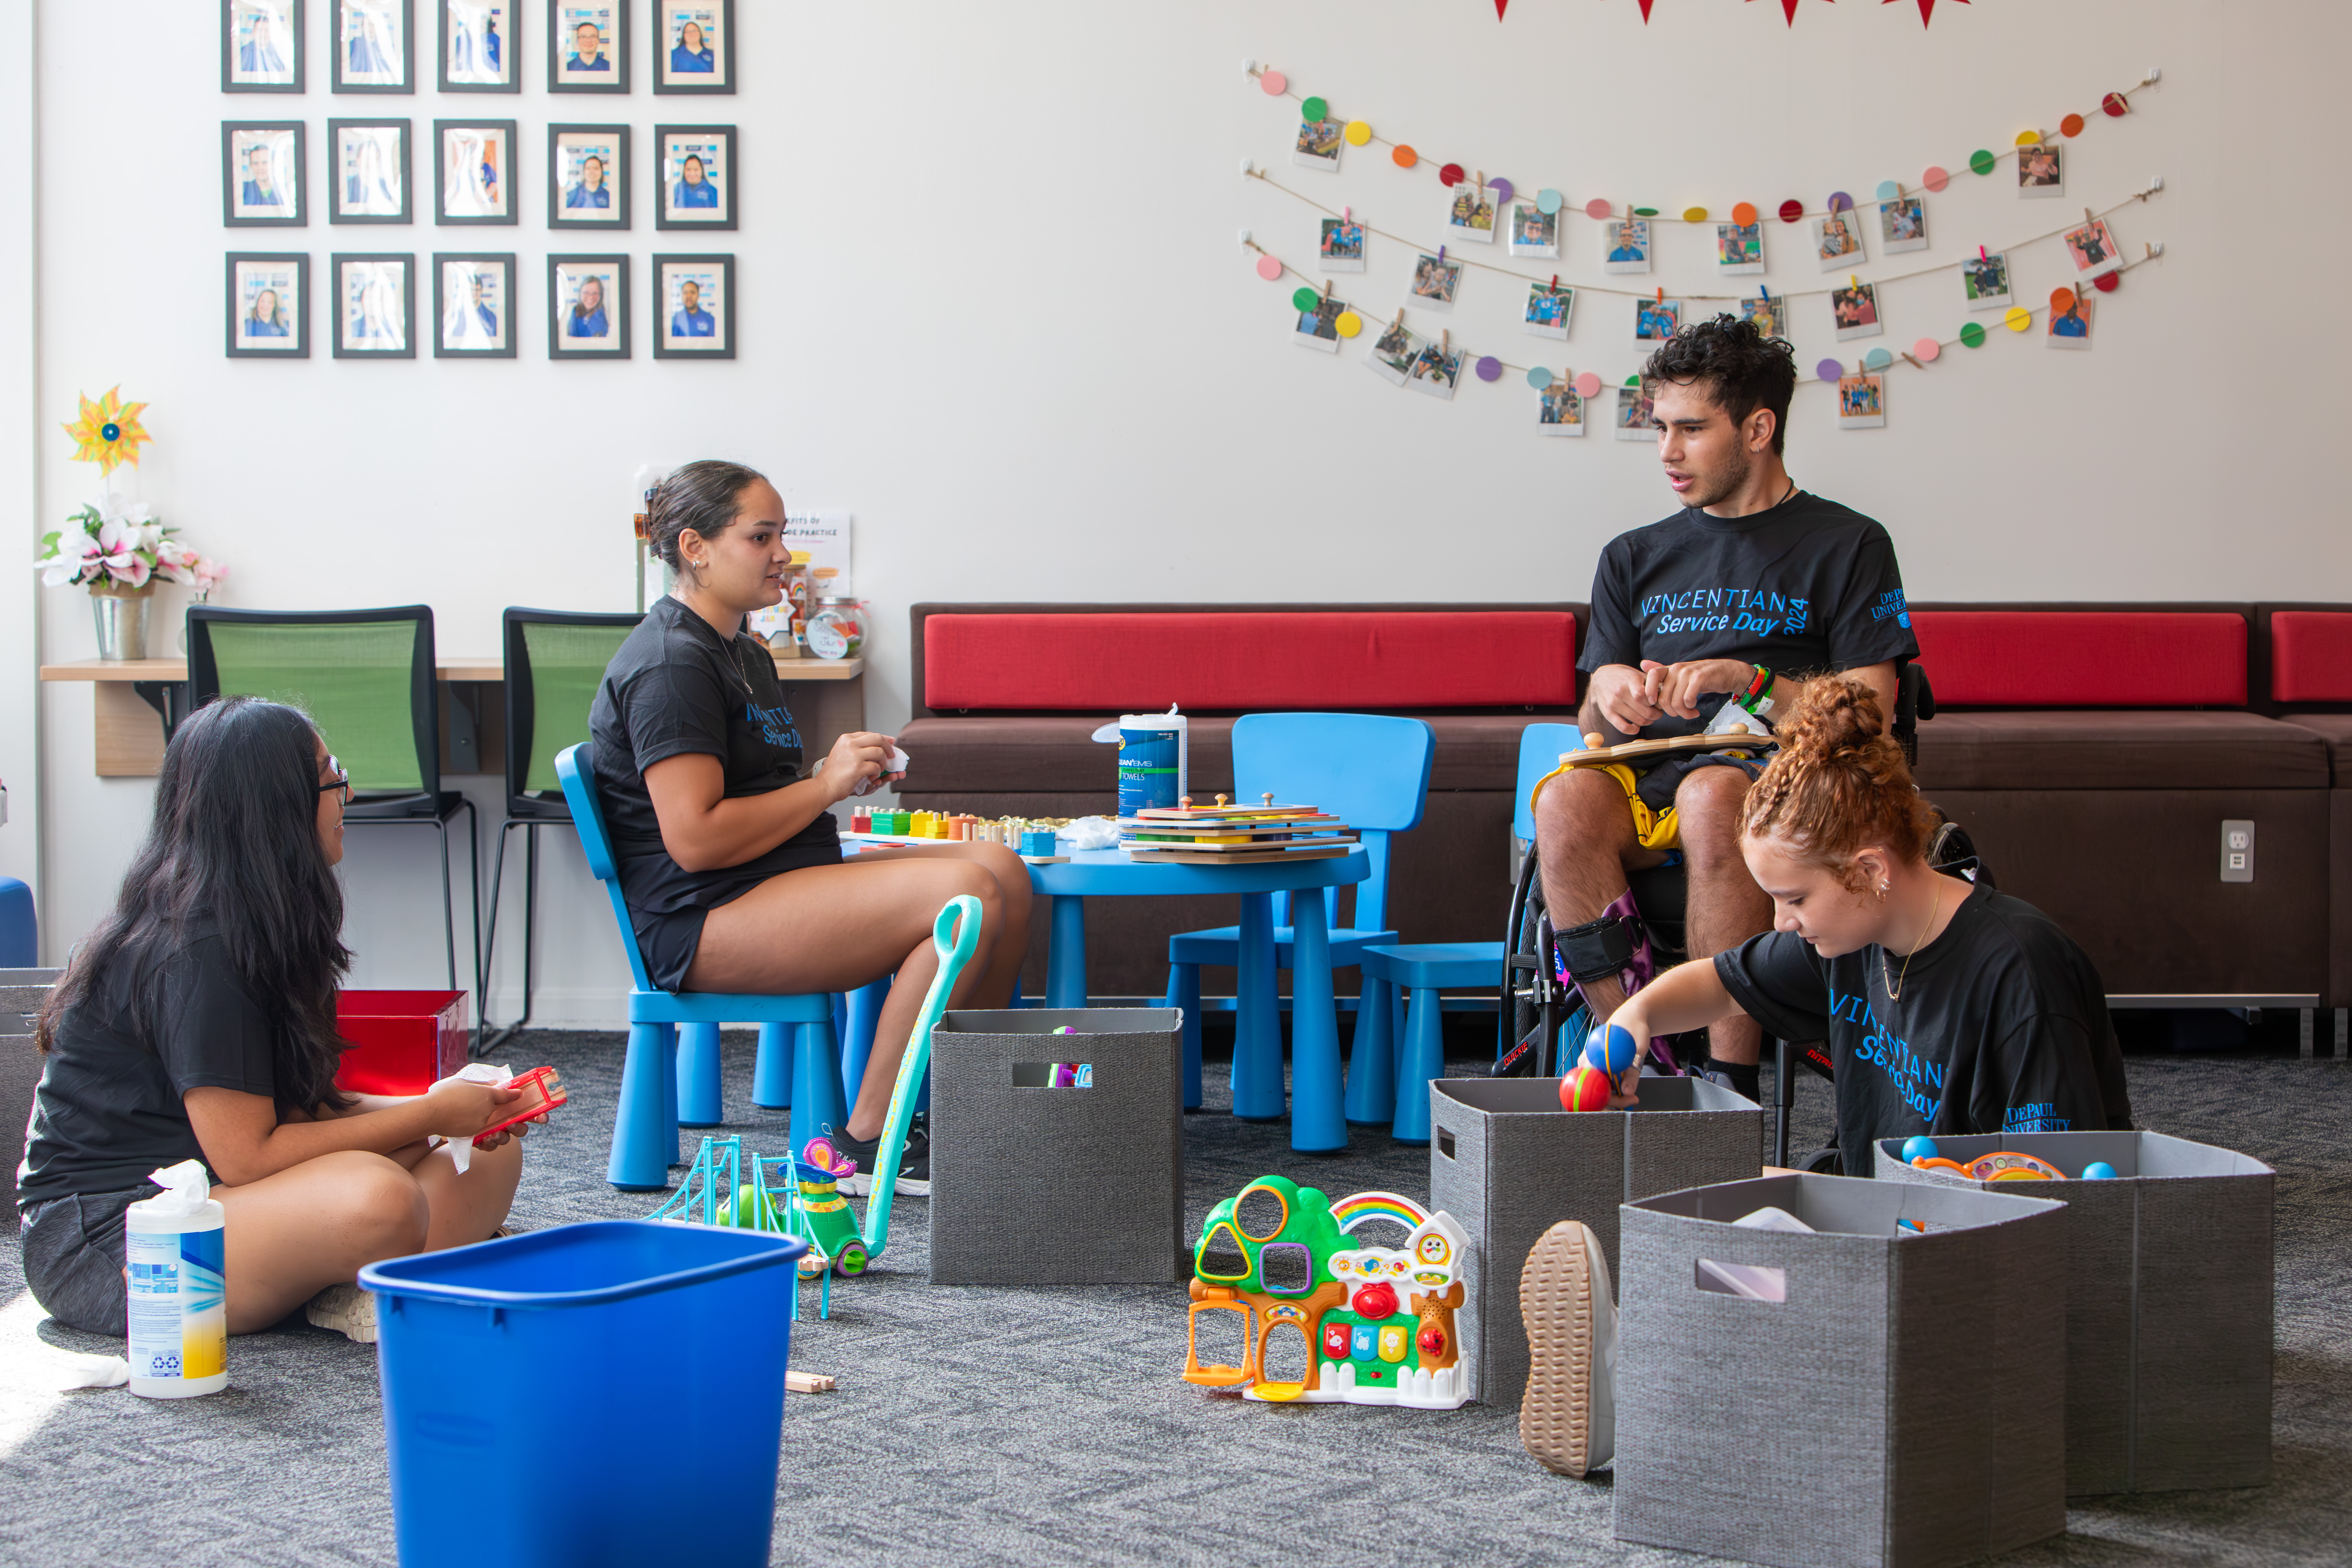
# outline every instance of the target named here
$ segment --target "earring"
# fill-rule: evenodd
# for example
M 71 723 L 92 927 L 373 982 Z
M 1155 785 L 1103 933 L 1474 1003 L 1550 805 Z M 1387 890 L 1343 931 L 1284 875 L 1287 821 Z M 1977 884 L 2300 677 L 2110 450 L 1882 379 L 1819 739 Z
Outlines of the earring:
M 1890 889 L 1890 881 L 1883 879 L 1877 889 L 1877 895 L 1883 902 L 1887 897 Z

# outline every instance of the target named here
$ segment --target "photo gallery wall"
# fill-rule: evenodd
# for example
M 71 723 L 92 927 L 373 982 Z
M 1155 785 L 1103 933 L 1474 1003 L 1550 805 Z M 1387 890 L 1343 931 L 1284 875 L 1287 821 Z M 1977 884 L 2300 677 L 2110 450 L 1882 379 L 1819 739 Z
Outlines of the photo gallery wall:
M 422 334 L 435 358 L 516 359 L 520 342 L 542 332 L 551 360 L 625 360 L 633 356 L 633 287 L 645 289 L 645 332 L 656 358 L 725 360 L 736 357 L 735 258 L 730 254 L 655 254 L 644 278 L 608 239 L 629 231 L 637 179 L 651 180 L 656 230 L 734 232 L 742 187 L 735 125 L 660 123 L 635 148 L 631 125 L 572 119 L 539 127 L 492 115 L 415 119 L 355 112 L 394 106 L 354 103 L 350 117 L 226 119 L 221 125 L 223 224 L 230 229 L 307 229 L 318 199 L 312 161 L 322 174 L 326 225 L 519 228 L 526 210 L 562 235 L 543 258 L 546 289 L 540 322 L 522 315 L 518 256 L 487 232 L 431 254 L 422 277 L 416 254 L 359 247 L 332 252 L 319 277 L 307 253 L 233 249 L 226 256 L 225 342 L 230 358 L 310 358 L 314 290 L 336 359 L 415 359 Z M 629 96 L 635 58 L 658 96 L 732 95 L 737 91 L 736 0 L 221 0 L 221 90 L 226 94 L 305 94 L 310 12 L 320 13 L 331 93 L 413 97 L 422 74 L 443 94 L 520 94 L 525 74 L 542 75 L 549 94 Z

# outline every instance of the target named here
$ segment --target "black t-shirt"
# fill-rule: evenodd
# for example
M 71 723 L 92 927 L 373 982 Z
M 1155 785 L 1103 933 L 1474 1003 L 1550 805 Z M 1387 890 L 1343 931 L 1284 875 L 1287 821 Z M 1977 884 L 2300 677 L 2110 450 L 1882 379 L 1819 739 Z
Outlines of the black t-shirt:
M 275 1028 L 266 1011 L 243 989 L 218 931 L 199 927 L 179 949 L 144 970 L 125 959 L 109 966 L 84 1001 L 60 1016 L 38 1086 L 18 1180 L 18 1206 L 67 1195 L 118 1192 L 140 1186 L 153 1170 L 203 1155 L 181 1099 L 188 1089 L 211 1086 L 275 1099 Z
M 639 916 L 723 905 L 774 874 L 841 859 L 837 826 L 831 813 L 821 813 L 795 836 L 743 865 L 688 873 L 667 855 L 644 778 L 645 769 L 675 755 L 703 752 L 721 759 L 728 799 L 767 793 L 794 783 L 803 763 L 803 748 L 769 651 L 751 636 L 724 638 L 705 620 L 675 597 L 665 596 L 651 608 L 613 657 L 591 709 L 593 763 L 627 904 Z
M 1715 957 L 1716 970 L 1738 1004 L 1770 1033 L 1789 1041 L 1828 1040 L 1834 1065 L 1839 1145 L 1855 1162 L 1870 1141 L 1914 1135 L 2129 1130 L 2132 1124 L 2121 1058 L 2106 1011 L 2103 984 L 2089 958 L 2052 921 L 2024 901 L 1980 885 L 1969 894 L 1941 935 L 1912 956 L 1907 973 L 1877 945 L 1826 961 L 1794 933 L 1769 931 Z M 1896 974 L 1901 998 L 1890 1001 L 1885 979 Z
M 1914 658 L 1918 656 L 1892 542 L 1880 523 L 1839 504 L 1801 491 L 1778 506 L 1747 516 L 1725 520 L 1691 509 L 1614 539 L 1602 552 L 1591 591 L 1591 622 L 1577 666 L 1588 674 L 1609 663 L 1639 668 L 1645 658 L 1667 664 L 1732 658 L 1802 677 Z M 1665 717 L 1642 730 L 1644 738 L 1701 731 L 1725 699 L 1708 695 L 1696 721 Z

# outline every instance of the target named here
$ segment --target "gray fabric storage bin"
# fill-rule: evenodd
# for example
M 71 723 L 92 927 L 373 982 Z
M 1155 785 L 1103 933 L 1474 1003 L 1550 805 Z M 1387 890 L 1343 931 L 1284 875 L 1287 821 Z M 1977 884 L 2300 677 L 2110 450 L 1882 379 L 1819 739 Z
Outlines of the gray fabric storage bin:
M 1618 1539 L 1792 1568 L 1938 1568 L 2008 1551 L 2064 1531 L 2065 1205 L 2033 1198 L 1831 1176 L 1792 1175 L 1751 1180 L 1641 1200 L 1623 1208 L 1614 1510 Z M 1786 1300 L 1756 1300 L 1698 1288 L 1701 1259 L 1784 1270 Z M 1822 1235 L 1750 1230 L 1728 1223 L 1769 1205 L 1787 1210 Z M 1898 1217 L 1952 1228 L 1897 1236 Z
M 2066 1487 L 2070 1495 L 2254 1486 L 2272 1480 L 2274 1173 L 2249 1156 L 2153 1132 L 2080 1131 L 1938 1137 L 1939 1153 L 1965 1163 L 2002 1149 L 2030 1154 L 2070 1173 L 2103 1159 L 2119 1173 L 2115 1180 L 1982 1184 L 1904 1163 L 1898 1141 L 1880 1141 L 1874 1148 L 1875 1174 L 1882 1180 L 2047 1196 L 2069 1204 Z
M 1181 1012 L 1166 1007 L 946 1012 L 932 1037 L 930 1279 L 936 1283 L 1023 1285 L 1176 1282 L 1183 1256 Z M 1041 1063 L 1091 1063 L 1090 1089 L 1027 1087 L 1042 1081 Z
M 1761 1170 L 1762 1110 L 1719 1084 L 1688 1078 L 1642 1079 L 1637 1109 L 1577 1112 L 1561 1109 L 1556 1079 L 1434 1079 L 1431 1089 L 1431 1207 L 1448 1211 L 1474 1239 L 1465 1273 L 1466 1310 L 1457 1316 L 1473 1399 L 1510 1409 L 1520 1404 L 1528 1371 L 1528 1343 L 1518 1306 L 1519 1279 L 1529 1251 L 1547 1228 L 1562 1220 L 1580 1220 L 1596 1232 L 1613 1273 L 1618 1261 L 1618 1205 L 1630 1200 L 1696 1185 L 1753 1177 Z

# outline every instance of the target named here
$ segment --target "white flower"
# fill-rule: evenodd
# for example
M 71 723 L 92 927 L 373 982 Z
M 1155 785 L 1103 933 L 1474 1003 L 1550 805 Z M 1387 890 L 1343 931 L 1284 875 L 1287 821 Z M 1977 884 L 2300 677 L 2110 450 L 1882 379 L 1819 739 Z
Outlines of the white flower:
M 110 557 L 105 563 L 109 574 L 118 582 L 135 588 L 146 585 L 151 576 L 151 570 L 144 559 L 136 555 L 130 555 L 121 559 Z
M 135 547 L 152 552 L 156 551 L 163 542 L 163 535 L 162 526 L 158 524 L 147 524 L 137 528 L 138 542 Z
M 140 547 L 140 529 L 123 520 L 111 519 L 102 522 L 97 536 L 97 542 L 100 549 L 110 557 Z
M 119 493 L 110 493 L 99 510 L 102 521 L 125 522 L 143 526 L 155 521 L 155 515 L 151 506 L 143 502 L 132 502 Z

